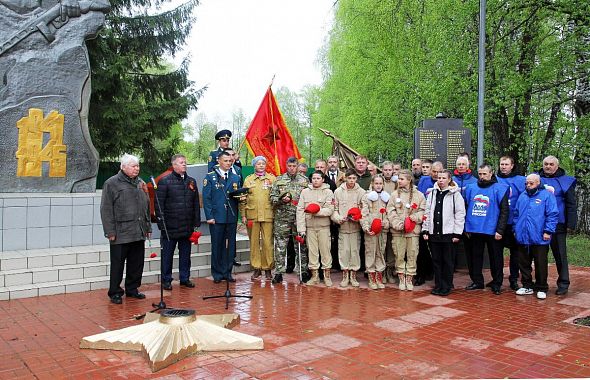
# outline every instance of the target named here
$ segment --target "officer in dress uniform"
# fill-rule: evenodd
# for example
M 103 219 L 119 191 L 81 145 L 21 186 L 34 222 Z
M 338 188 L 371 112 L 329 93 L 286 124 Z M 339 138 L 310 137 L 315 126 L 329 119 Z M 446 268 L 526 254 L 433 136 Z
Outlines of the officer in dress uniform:
M 218 148 L 214 150 L 210 151 L 208 159 L 208 172 L 213 171 L 218 162 L 218 157 L 220 153 L 227 149 L 231 149 L 230 146 L 230 140 L 232 136 L 231 131 L 227 130 L 222 130 L 216 133 L 215 138 L 218 143 Z M 242 165 L 239 159 L 236 159 L 233 164 L 241 169 Z
M 236 282 L 231 275 L 232 266 L 236 252 L 236 236 L 238 209 L 238 200 L 230 194 L 238 190 L 241 178 L 231 171 L 232 159 L 229 153 L 224 151 L 219 153 L 217 160 L 219 166 L 215 168 L 206 175 L 203 184 L 203 207 L 207 223 L 210 229 L 212 247 L 211 266 L 211 271 L 215 284 L 225 279 L 230 282 Z

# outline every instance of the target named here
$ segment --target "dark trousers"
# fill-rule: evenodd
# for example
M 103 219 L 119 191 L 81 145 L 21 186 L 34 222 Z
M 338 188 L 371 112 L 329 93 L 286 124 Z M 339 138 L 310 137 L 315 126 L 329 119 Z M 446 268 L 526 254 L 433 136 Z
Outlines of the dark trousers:
M 162 282 L 166 283 L 170 283 L 172 279 L 173 257 L 176 246 L 178 245 L 179 255 L 179 277 L 180 281 L 184 282 L 189 280 L 190 276 L 191 258 L 190 260 L 191 250 L 191 244 L 188 238 L 180 239 L 172 239 L 168 240 L 162 236 L 160 240 L 161 246 L 161 257 L 162 261 L 161 274 Z
M 453 283 L 454 263 L 454 244 L 451 242 L 428 242 L 432 256 L 432 260 L 434 275 L 435 289 L 441 291 L 446 292 L 450 291 Z
M 424 280 L 428 280 L 432 279 L 433 273 L 433 260 L 430 253 L 429 248 L 428 242 L 424 240 L 422 234 L 419 239 L 419 250 L 416 263 L 417 267 L 416 277 L 420 277 Z
M 286 271 L 287 273 L 291 273 L 294 269 L 296 265 L 295 263 L 296 255 L 294 239 L 293 239 L 291 235 L 288 240 L 287 249 L 287 258 Z
M 332 222 L 330 226 L 331 240 L 331 245 L 332 267 L 333 269 L 340 270 L 339 258 L 338 249 L 339 232 L 340 226 Z
M 568 289 L 570 284 L 566 242 L 567 234 L 566 226 L 563 224 L 557 224 L 556 233 L 552 235 L 550 245 L 553 255 L 558 273 L 557 286 L 561 289 Z
M 506 229 L 501 241 L 503 248 L 508 248 L 510 253 L 509 260 L 509 268 L 510 272 L 509 277 L 509 283 L 517 282 L 519 275 L 519 265 L 520 257 L 518 245 L 517 245 L 513 229 L 513 225 L 507 225 Z
M 230 279 L 236 251 L 236 235 L 237 223 L 216 223 L 214 224 L 209 224 L 211 239 L 211 273 L 215 281 L 216 280 Z
M 120 244 L 110 244 L 110 284 L 108 294 L 109 297 L 118 296 L 125 294 L 136 294 L 141 284 L 144 264 L 144 240 L 141 240 L 133 242 Z M 125 291 L 120 286 L 122 280 L 125 264 L 126 262 Z
M 490 264 L 490 270 L 492 277 L 492 288 L 500 288 L 503 280 L 503 258 L 501 241 L 495 239 L 494 235 L 481 234 L 477 233 L 472 233 L 470 238 L 471 242 L 471 253 L 466 248 L 466 255 L 470 278 L 477 285 L 484 285 L 483 269 L 484 249 L 487 246 Z
M 548 245 L 519 245 L 519 261 L 523 288 L 533 289 L 536 291 L 548 292 L 548 286 L 547 280 L 548 276 Z M 532 276 L 532 263 L 534 260 L 535 272 L 535 282 L 533 285 Z

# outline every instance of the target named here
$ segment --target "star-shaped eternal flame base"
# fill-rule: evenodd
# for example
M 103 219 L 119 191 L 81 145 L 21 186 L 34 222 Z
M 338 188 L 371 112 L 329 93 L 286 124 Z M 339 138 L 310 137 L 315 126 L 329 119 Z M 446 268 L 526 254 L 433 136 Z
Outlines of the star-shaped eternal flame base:
M 239 322 L 239 314 L 202 315 L 196 316 L 194 310 L 174 309 L 164 311 L 160 314 L 154 313 L 148 313 L 143 324 L 85 337 L 80 341 L 80 348 L 89 349 L 97 349 L 141 351 L 147 356 L 152 371 L 156 372 L 188 356 L 200 351 L 218 351 L 263 349 L 263 339 L 230 330 Z

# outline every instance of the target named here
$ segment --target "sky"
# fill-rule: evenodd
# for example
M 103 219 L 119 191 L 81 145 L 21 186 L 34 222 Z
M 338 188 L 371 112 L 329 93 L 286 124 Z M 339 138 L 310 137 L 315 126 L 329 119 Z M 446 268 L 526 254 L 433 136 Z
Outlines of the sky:
M 274 74 L 273 90 L 285 86 L 294 91 L 298 91 L 304 86 L 310 84 L 320 84 L 322 80 L 318 58 L 320 50 L 325 43 L 332 24 L 334 0 L 202 0 L 195 10 L 196 21 L 185 51 L 191 55 L 190 77 L 199 87 L 209 86 L 200 101 L 197 113 L 203 113 L 208 121 L 216 122 L 219 129 L 231 127 L 232 113 L 241 107 L 248 121 L 253 117 Z M 189 118 L 189 123 L 197 117 L 194 113 Z

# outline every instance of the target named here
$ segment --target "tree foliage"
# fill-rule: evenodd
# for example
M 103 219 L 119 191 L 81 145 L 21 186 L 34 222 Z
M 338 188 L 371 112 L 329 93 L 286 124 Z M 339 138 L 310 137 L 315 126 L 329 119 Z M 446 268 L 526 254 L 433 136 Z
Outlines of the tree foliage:
M 478 3 L 452 0 L 339 0 L 336 7 L 334 24 L 323 58 L 324 83 L 321 89 L 319 107 L 315 120 L 316 126 L 328 129 L 373 160 L 393 159 L 408 163 L 412 156 L 413 132 L 420 120 L 433 117 L 442 110 L 447 116 L 462 118 L 476 137 L 477 95 Z M 486 28 L 486 76 L 485 157 L 494 163 L 501 154 L 512 154 L 524 170 L 537 169 L 543 156 L 553 154 L 559 157 L 570 174 L 574 169 L 572 162 L 583 135 L 580 129 L 583 118 L 574 112 L 574 100 L 581 81 L 588 76 L 588 46 L 590 7 L 588 3 L 571 0 L 509 2 L 504 0 L 488 0 Z M 331 145 L 319 143 L 315 155 L 324 155 Z M 325 139 L 320 132 L 314 130 L 315 139 Z M 581 43 L 584 36 L 587 44 Z
M 88 42 L 88 46 L 92 72 L 92 94 L 89 115 L 89 123 L 93 142 L 103 159 L 113 159 L 125 152 L 138 154 L 142 157 L 142 161 L 151 165 L 166 164 L 170 156 L 174 152 L 181 140 L 173 127 L 180 128 L 178 123 L 185 118 L 191 109 L 195 109 L 204 89 L 197 89 L 188 78 L 188 58 L 176 69 L 165 62 L 165 57 L 177 54 L 185 43 L 194 22 L 192 13 L 199 0 L 190 0 L 171 10 L 154 14 L 149 12 L 165 4 L 169 0 L 111 0 L 112 10 L 107 16 L 106 26 L 96 39 Z

